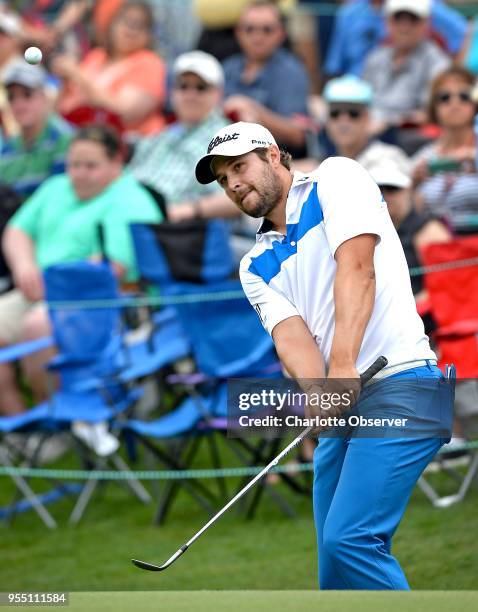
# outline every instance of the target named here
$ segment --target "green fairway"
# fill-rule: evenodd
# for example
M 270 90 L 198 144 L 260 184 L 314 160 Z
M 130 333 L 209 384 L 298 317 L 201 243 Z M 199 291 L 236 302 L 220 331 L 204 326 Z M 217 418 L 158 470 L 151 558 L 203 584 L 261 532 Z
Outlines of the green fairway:
M 64 609 L 72 612 L 83 611 L 113 612 L 122 611 L 137 611 L 145 612 L 163 610 L 174 612 L 204 612 L 232 610 L 240 612 L 262 612 L 267 610 L 294 612 L 309 612 L 314 609 L 330 612 L 343 612 L 352 608 L 356 612 L 400 612 L 404 611 L 417 612 L 425 611 L 446 612 L 456 608 L 463 612 L 474 612 L 478 606 L 478 594 L 474 592 L 421 592 L 403 593 L 343 592 L 285 591 L 192 591 L 172 592 L 159 593 L 145 592 L 128 593 L 124 592 L 103 593 L 71 593 L 69 607 Z M 47 607 L 46 610 L 58 610 L 62 608 Z
M 293 494 L 279 486 L 297 512 L 295 520 L 285 517 L 268 496 L 264 496 L 255 520 L 247 521 L 233 507 L 195 543 L 173 566 L 163 573 L 145 572 L 131 564 L 132 557 L 160 564 L 164 562 L 206 522 L 208 517 L 184 492 L 179 496 L 166 525 L 158 527 L 151 524 L 157 504 L 144 505 L 134 498 L 118 483 L 108 483 L 97 492 L 78 527 L 66 523 L 74 501 L 66 498 L 48 507 L 60 525 L 56 530 L 47 530 L 32 511 L 18 515 L 10 528 L 0 523 L 2 570 L 0 574 L 0 591 L 164 591 L 165 602 L 177 597 L 178 605 L 192 595 L 186 592 L 179 597 L 171 591 L 308 591 L 299 602 L 317 596 L 317 569 L 315 537 L 310 498 Z M 477 588 L 478 548 L 478 491 L 473 487 L 464 502 L 443 510 L 434 509 L 420 491 L 415 491 L 405 518 L 396 534 L 394 551 L 403 566 L 413 589 L 434 591 L 471 590 Z M 9 498 L 12 491 L 10 482 L 3 478 L 0 482 L 0 506 Z M 447 494 L 456 488 L 456 482 L 434 475 L 434 480 Z M 214 593 L 201 593 L 196 604 L 208 597 L 220 597 Z M 237 478 L 227 480 L 231 491 L 240 484 Z M 155 593 L 150 598 L 158 603 L 162 595 Z M 255 601 L 256 594 L 244 594 Z M 228 592 L 219 595 L 227 600 Z M 126 601 L 134 595 L 124 595 Z M 152 490 L 152 482 L 145 485 Z M 155 609 L 173 609 L 168 606 Z

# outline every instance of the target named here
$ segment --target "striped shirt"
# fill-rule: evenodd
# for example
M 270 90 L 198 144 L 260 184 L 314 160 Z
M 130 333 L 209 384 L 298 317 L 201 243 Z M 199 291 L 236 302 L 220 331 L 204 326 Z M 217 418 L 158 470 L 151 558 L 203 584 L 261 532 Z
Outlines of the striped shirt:
M 216 192 L 220 189 L 216 182 L 206 185 L 202 185 L 197 182 L 193 170 L 198 160 L 204 153 L 204 142 L 209 142 L 216 132 L 228 124 L 227 120 L 216 112 L 213 112 L 202 122 L 190 128 L 179 122 L 173 124 L 157 135 L 143 139 L 138 144 L 130 166 L 131 171 L 138 180 L 152 187 L 164 196 L 168 204 L 174 204 L 198 199 Z
M 66 152 L 73 134 L 73 127 L 58 115 L 50 115 L 47 120 L 44 129 L 33 142 L 26 144 L 20 135 L 6 139 L 2 142 L 0 150 L 0 181 L 12 187 L 24 200 L 28 197 L 49 177 L 64 172 Z
M 437 173 L 429 177 L 419 185 L 418 192 L 423 199 L 425 212 L 430 213 L 444 220 L 452 230 L 458 233 L 463 232 L 478 231 L 478 174 L 464 168 L 457 171 L 445 171 Z M 436 151 L 436 144 L 432 143 L 422 148 L 413 158 L 413 162 L 417 163 L 423 160 L 429 161 L 437 160 L 439 156 Z

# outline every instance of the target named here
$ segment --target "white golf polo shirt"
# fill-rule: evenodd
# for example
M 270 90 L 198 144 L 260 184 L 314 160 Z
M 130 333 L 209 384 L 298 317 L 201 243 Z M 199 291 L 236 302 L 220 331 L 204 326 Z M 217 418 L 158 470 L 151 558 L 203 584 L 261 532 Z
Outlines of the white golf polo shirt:
M 366 330 L 356 366 L 362 372 L 380 355 L 387 357 L 390 366 L 421 359 L 436 359 L 424 330 L 423 323 L 417 313 L 404 252 L 379 189 L 368 173 L 356 162 L 347 158 L 335 157 L 325 160 L 312 174 L 295 173 L 286 206 L 287 236 L 271 230 L 271 224 L 265 219 L 258 233 L 256 244 L 241 261 L 240 278 L 246 295 L 258 314 L 264 327 L 270 334 L 279 322 L 295 315 L 301 316 L 314 337 L 328 365 L 334 332 L 334 302 L 333 291 L 336 267 L 334 253 L 343 242 L 361 234 L 375 234 L 377 238 L 374 259 L 376 278 L 376 294 L 374 308 Z

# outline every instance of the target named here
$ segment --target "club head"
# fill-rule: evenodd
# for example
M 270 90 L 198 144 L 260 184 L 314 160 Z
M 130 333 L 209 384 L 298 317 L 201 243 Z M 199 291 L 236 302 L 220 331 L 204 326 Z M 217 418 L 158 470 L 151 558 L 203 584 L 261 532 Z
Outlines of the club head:
M 152 571 L 161 571 L 167 568 L 160 566 L 142 561 L 140 560 L 132 559 L 132 563 L 136 566 L 142 569 Z

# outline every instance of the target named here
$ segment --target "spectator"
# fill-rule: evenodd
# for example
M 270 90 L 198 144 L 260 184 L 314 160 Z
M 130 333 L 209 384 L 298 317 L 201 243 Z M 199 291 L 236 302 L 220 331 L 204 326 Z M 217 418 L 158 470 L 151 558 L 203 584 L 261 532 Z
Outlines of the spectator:
M 41 270 L 52 264 L 98 257 L 104 251 L 119 277 L 127 281 L 137 279 L 129 224 L 135 222 L 160 222 L 161 215 L 152 197 L 129 174 L 124 172 L 119 137 L 108 128 L 92 126 L 80 130 L 73 139 L 68 152 L 67 173 L 48 179 L 22 206 L 8 223 L 3 239 L 3 250 L 13 275 L 15 289 L 0 297 L 0 344 L 5 345 L 21 340 L 33 339 L 49 332 L 47 312 L 41 301 L 44 296 Z M 0 364 L 0 414 L 14 414 L 24 411 L 23 399 L 17 387 L 14 372 L 8 364 Z M 25 359 L 25 377 L 31 386 L 37 402 L 45 398 L 45 375 L 43 367 L 51 352 L 39 352 Z M 100 237 L 99 226 L 103 228 L 103 246 Z
M 449 59 L 435 43 L 426 39 L 431 0 L 386 0 L 384 7 L 390 38 L 390 45 L 372 51 L 366 60 L 363 78 L 371 84 L 374 93 L 373 116 L 377 124 L 377 131 L 384 129 L 389 125 L 400 125 L 407 122 L 418 124 L 424 123 L 426 116 L 425 109 L 430 83 L 436 75 L 449 65 Z
M 92 4 L 91 0 L 42 0 L 40 1 L 14 3 L 18 6 L 22 19 L 21 38 L 25 46 L 36 45 L 40 47 L 46 56 L 60 45 L 70 53 L 78 55 L 85 51 L 88 45 L 86 29 L 83 25 Z
M 228 115 L 233 115 L 235 119 L 260 123 L 269 129 L 280 143 L 294 150 L 294 154 L 304 153 L 305 131 L 295 115 L 303 116 L 307 114 L 307 97 L 309 93 L 309 84 L 305 69 L 296 57 L 281 47 L 285 37 L 285 28 L 279 9 L 272 0 L 259 0 L 248 5 L 243 11 L 235 31 L 242 53 L 226 60 L 224 64 L 226 98 L 223 111 Z
M 328 116 L 325 127 L 326 134 L 332 146 L 330 149 L 323 148 L 323 158 L 332 155 L 338 155 L 354 159 L 367 169 L 381 161 L 387 160 L 396 163 L 403 173 L 408 173 L 410 169 L 410 162 L 406 155 L 399 147 L 382 142 L 371 135 L 372 130 L 370 112 L 370 107 L 373 102 L 373 95 L 370 85 L 351 74 L 329 81 L 324 90 L 324 98 L 328 105 Z
M 391 161 L 381 161 L 369 169 L 372 177 L 378 185 L 387 204 L 390 215 L 403 247 L 409 269 L 421 266 L 420 251 L 428 244 L 447 241 L 451 239 L 451 234 L 444 224 L 438 219 L 429 214 L 418 213 L 413 205 L 411 186 L 412 182 L 409 175 L 405 174 L 400 167 Z M 425 299 L 425 291 L 423 287 L 423 277 L 415 274 L 411 279 L 412 289 L 417 302 Z
M 432 84 L 429 105 L 430 120 L 441 127 L 441 135 L 436 141 L 426 146 L 415 155 L 413 177 L 417 191 L 416 200 L 420 208 L 445 220 L 451 229 L 457 234 L 474 233 L 478 232 L 478 176 L 476 172 L 476 139 L 473 127 L 476 105 L 472 99 L 472 90 L 475 80 L 474 75 L 463 67 L 454 66 L 440 74 Z
M 50 176 L 64 172 L 66 151 L 73 133 L 72 127 L 65 121 L 51 110 L 51 103 L 45 91 L 47 74 L 42 67 L 29 65 L 23 60 L 19 60 L 8 68 L 3 77 L 3 83 L 6 90 L 11 112 L 19 128 L 18 136 L 7 138 L 0 145 L 0 175 L 3 182 L 11 186 L 23 200 L 31 195 L 40 184 Z
M 154 24 L 151 9 L 147 3 L 135 0 L 122 5 L 111 22 L 105 46 L 94 49 L 87 54 L 81 64 L 77 64 L 72 58 L 65 55 L 54 58 L 52 68 L 54 72 L 65 80 L 65 87 L 59 98 L 59 109 L 62 114 L 72 117 L 74 111 L 86 106 L 101 108 L 119 116 L 127 132 L 137 136 L 152 134 L 161 130 L 165 122 L 160 110 L 165 98 L 165 64 L 151 49 Z
M 362 74 L 366 56 L 380 44 L 384 42 L 387 35 L 386 26 L 382 10 L 383 0 L 356 0 L 347 2 L 338 10 L 332 35 L 332 39 L 326 55 L 324 70 L 327 76 L 332 76 L 350 73 L 358 75 Z M 433 34 L 441 41 L 448 52 L 453 55 L 458 53 L 463 43 L 466 34 L 467 24 L 466 19 L 456 10 L 448 6 L 441 0 L 432 0 L 430 25 Z
M 21 57 L 19 50 L 19 35 L 21 26 L 19 18 L 14 13 L 0 12 L 0 105 L 2 136 L 12 136 L 18 132 L 18 128 L 9 108 L 5 90 L 2 83 L 4 74 L 10 65 L 18 61 Z
M 134 175 L 141 181 L 162 194 L 167 202 L 169 220 L 177 221 L 192 217 L 236 216 L 236 208 L 217 185 L 202 185 L 197 182 L 191 169 L 203 152 L 204 142 L 211 138 L 222 127 L 229 123 L 220 113 L 224 81 L 223 71 L 220 64 L 213 56 L 200 51 L 195 51 L 179 56 L 173 67 L 174 81 L 172 96 L 172 108 L 177 120 L 157 136 L 153 136 L 138 143 L 131 165 Z
M 19 46 L 19 42 L 18 38 L 21 30 L 21 21 L 14 13 L 0 12 L 0 78 L 12 62 L 16 62 L 20 57 Z
M 200 25 L 194 9 L 194 0 L 182 0 L 178 2 L 171 2 L 171 0 L 146 0 L 153 12 L 155 28 L 153 38 L 154 49 L 169 65 L 181 54 L 195 48 L 199 33 Z M 98 43 L 105 40 L 105 36 L 111 21 L 120 7 L 125 4 L 126 0 L 98 0 L 94 3 L 93 14 L 95 37 Z

